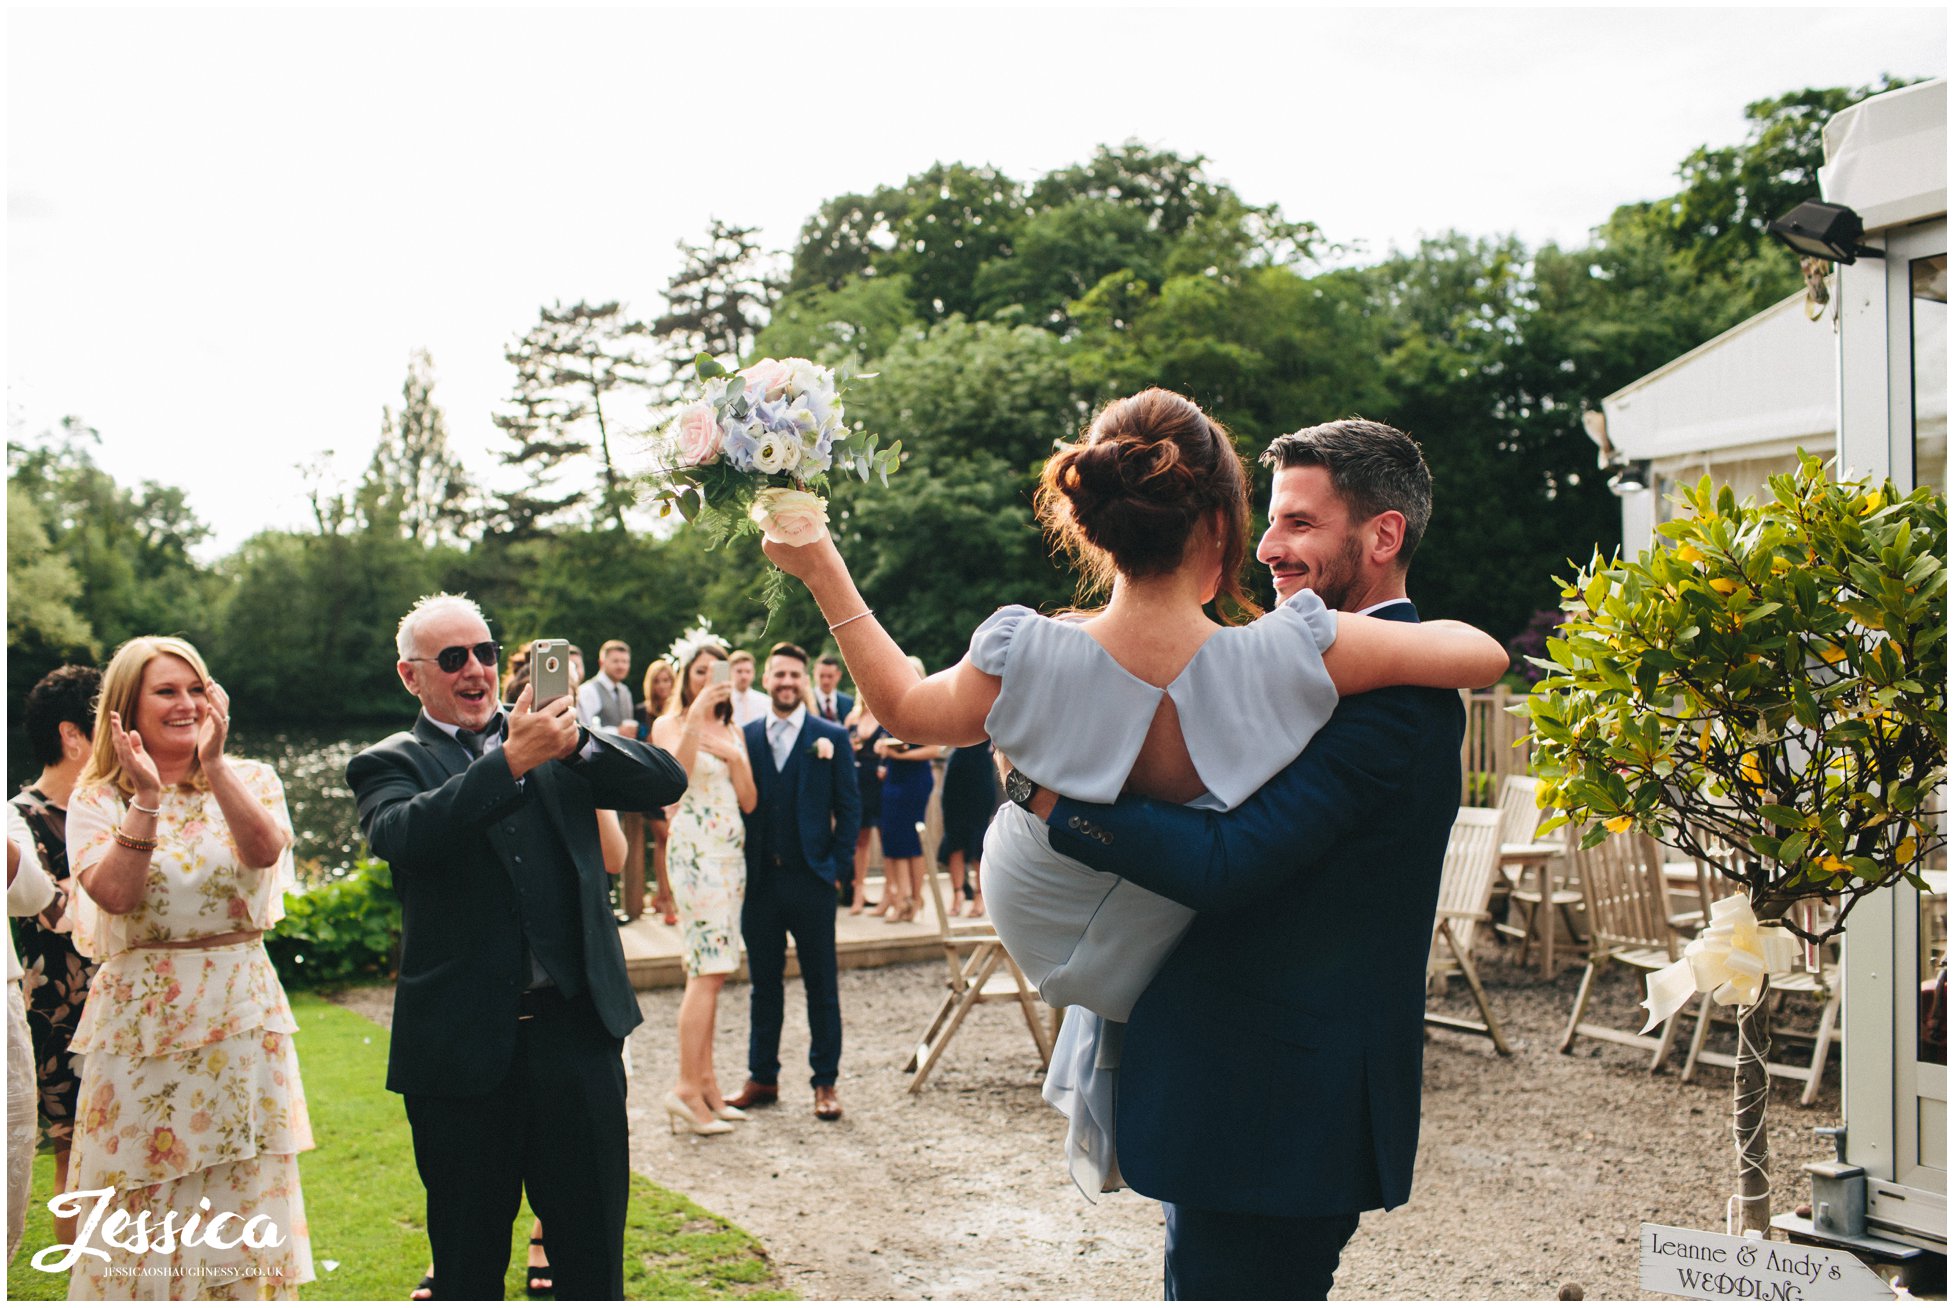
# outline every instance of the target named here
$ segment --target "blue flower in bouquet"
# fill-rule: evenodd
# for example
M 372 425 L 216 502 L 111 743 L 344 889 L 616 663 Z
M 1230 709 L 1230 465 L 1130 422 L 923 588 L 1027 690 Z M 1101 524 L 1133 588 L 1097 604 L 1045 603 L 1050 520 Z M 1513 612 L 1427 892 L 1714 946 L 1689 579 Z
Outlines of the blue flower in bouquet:
M 723 436 L 722 451 L 727 461 L 741 471 L 752 471 L 760 443 L 757 423 L 750 418 L 745 420 L 731 419 L 722 419 Z

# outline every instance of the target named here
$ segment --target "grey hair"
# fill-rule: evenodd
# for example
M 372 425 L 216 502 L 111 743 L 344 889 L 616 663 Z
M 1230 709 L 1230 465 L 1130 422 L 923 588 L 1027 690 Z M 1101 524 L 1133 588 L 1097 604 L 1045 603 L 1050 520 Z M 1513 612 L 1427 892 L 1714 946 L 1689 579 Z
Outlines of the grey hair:
M 458 612 L 467 614 L 487 625 L 485 616 L 477 603 L 465 595 L 442 592 L 420 598 L 401 619 L 396 634 L 396 647 L 399 658 L 405 660 L 414 657 L 420 630 L 427 622 L 446 614 Z

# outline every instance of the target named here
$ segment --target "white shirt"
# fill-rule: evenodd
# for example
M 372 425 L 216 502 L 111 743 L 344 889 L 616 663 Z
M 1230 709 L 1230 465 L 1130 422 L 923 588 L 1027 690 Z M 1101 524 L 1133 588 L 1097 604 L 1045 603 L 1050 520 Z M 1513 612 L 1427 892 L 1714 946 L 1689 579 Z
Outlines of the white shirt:
M 773 756 L 776 771 L 783 771 L 794 744 L 803 729 L 807 715 L 807 708 L 803 704 L 784 717 L 770 713 L 766 720 L 766 734 Z
M 763 692 L 749 686 L 746 690 L 733 690 L 731 698 L 735 726 L 742 727 L 770 712 L 770 698 Z
M 33 916 L 52 902 L 55 892 L 54 884 L 39 862 L 37 848 L 31 831 L 18 809 L 8 804 L 8 836 L 19 851 L 19 864 L 13 880 L 7 890 L 8 915 L 15 917 Z M 10 929 L 7 933 L 8 950 L 6 980 L 15 983 L 23 974 Z

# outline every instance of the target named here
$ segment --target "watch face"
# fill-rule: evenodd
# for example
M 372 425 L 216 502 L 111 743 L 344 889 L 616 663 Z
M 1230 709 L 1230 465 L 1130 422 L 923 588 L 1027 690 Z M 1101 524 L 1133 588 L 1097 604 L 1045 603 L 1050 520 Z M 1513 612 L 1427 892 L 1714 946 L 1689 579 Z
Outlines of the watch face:
M 1021 772 L 1014 768 L 1007 775 L 1006 786 L 1007 797 L 1013 802 L 1022 805 L 1029 802 L 1036 788 L 1035 783 Z

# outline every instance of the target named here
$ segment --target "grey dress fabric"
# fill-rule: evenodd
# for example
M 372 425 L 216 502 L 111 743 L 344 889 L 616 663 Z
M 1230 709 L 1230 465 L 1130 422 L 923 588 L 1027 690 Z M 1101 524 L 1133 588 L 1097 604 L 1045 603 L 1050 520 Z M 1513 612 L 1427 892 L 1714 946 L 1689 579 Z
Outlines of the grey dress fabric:
M 985 725 L 997 747 L 1028 777 L 1069 797 L 1102 804 L 1117 800 L 1164 694 L 1172 697 L 1189 754 L 1207 791 L 1192 806 L 1220 810 L 1235 807 L 1298 755 L 1335 710 L 1338 697 L 1321 658 L 1336 634 L 1336 617 L 1307 589 L 1248 626 L 1217 630 L 1164 690 L 1132 676 L 1077 623 L 1045 618 L 1022 606 L 1002 608 L 975 631 L 968 654 L 974 666 L 1004 681 Z M 1119 1187 L 1110 1117 L 1119 1026 L 1192 922 L 1194 910 L 1051 850 L 1046 826 L 1015 805 L 1005 804 L 993 820 L 983 848 L 988 912 L 1008 950 L 1049 1004 L 1082 1009 L 1068 1017 L 1043 1092 L 1070 1120 L 1066 1150 L 1073 1176 L 1086 1193 Z

